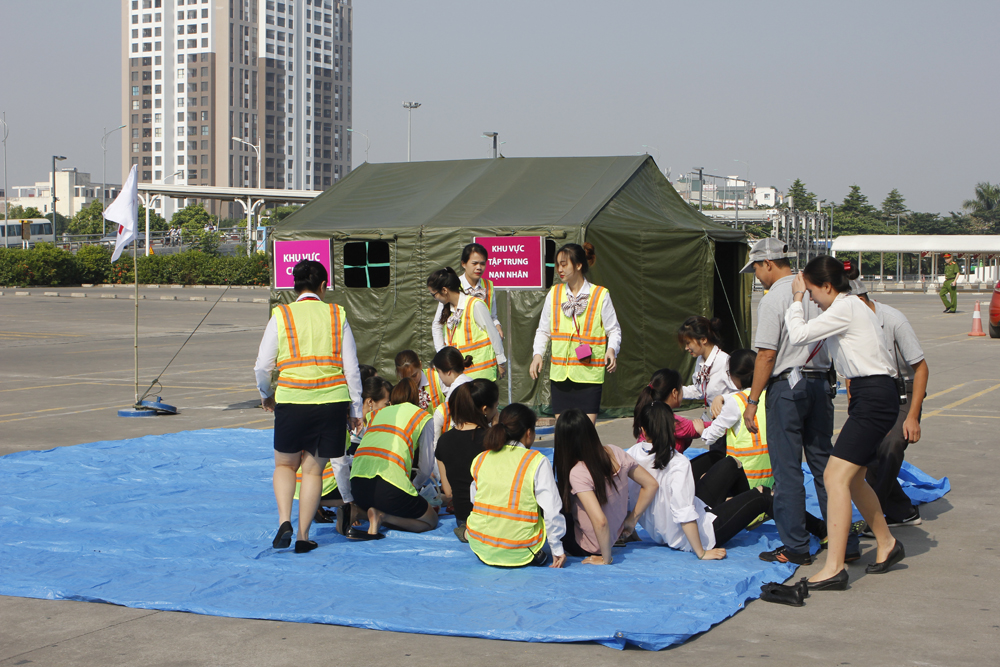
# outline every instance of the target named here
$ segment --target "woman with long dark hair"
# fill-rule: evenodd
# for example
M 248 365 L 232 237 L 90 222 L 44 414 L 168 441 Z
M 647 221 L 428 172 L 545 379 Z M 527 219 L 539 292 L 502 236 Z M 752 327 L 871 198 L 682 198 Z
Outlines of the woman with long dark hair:
M 683 398 L 683 388 L 680 374 L 674 369 L 665 368 L 654 372 L 649 382 L 640 392 L 633 413 L 633 435 L 637 442 L 642 442 L 641 425 L 639 421 L 639 417 L 641 410 L 652 402 L 662 402 L 675 411 L 680 408 Z M 683 452 L 690 446 L 693 439 L 700 437 L 705 428 L 703 420 L 690 420 L 680 415 L 674 414 L 675 424 L 675 437 L 677 451 Z
M 476 457 L 471 467 L 474 480 L 470 490 L 473 507 L 466 526 L 466 532 L 471 549 L 484 563 L 498 567 L 543 566 L 548 562 L 549 555 L 543 547 L 548 544 L 553 560 L 551 567 L 561 568 L 566 560 L 561 539 L 566 529 L 560 498 L 553 476 L 552 466 L 544 455 L 531 449 L 535 436 L 536 415 L 529 407 L 517 403 L 507 406 L 500 414 L 497 423 L 488 430 L 484 439 L 485 451 Z
M 761 514 L 771 514 L 771 489 L 751 490 L 741 467 L 734 458 L 727 458 L 717 463 L 700 479 L 695 481 L 689 460 L 675 451 L 673 433 L 674 421 L 671 409 L 662 402 L 653 402 L 642 408 L 639 421 L 646 441 L 632 447 L 628 453 L 657 480 L 659 486 L 651 504 L 639 514 L 638 521 L 655 542 L 684 551 L 693 551 L 700 559 L 713 560 L 726 557 L 725 549 L 719 548 L 748 526 Z M 642 491 L 633 482 L 629 495 L 637 505 Z
M 438 351 L 432 360 L 431 368 L 440 383 L 443 399 L 433 411 L 433 425 L 435 442 L 450 428 L 452 423 L 448 398 L 459 387 L 474 380 L 464 373 L 473 364 L 471 356 L 463 356 L 457 348 L 449 346 Z
M 877 447 L 895 424 L 899 409 L 899 399 L 894 378 L 896 372 L 877 319 L 870 309 L 856 296 L 850 294 L 850 278 L 857 278 L 857 267 L 851 276 L 840 261 L 828 256 L 820 256 L 811 260 L 793 282 L 793 302 L 786 311 L 785 320 L 790 343 L 801 346 L 825 340 L 838 372 L 850 380 L 851 392 L 847 418 L 836 441 L 824 473 L 827 496 L 826 518 L 829 540 L 825 566 L 807 581 L 811 590 L 845 590 L 849 577 L 844 566 L 847 540 L 852 520 L 852 501 L 858 508 L 878 542 L 876 561 L 865 569 L 870 574 L 882 574 L 905 557 L 903 545 L 890 533 L 877 496 L 865 480 L 867 466 L 877 460 Z M 823 312 L 817 317 L 805 321 L 802 302 L 807 293 Z
M 710 407 L 715 398 L 736 390 L 729 376 L 729 355 L 721 350 L 721 321 L 717 318 L 711 319 L 701 316 L 692 316 L 687 319 L 678 330 L 678 340 L 681 347 L 696 359 L 691 384 L 683 387 L 683 399 L 695 399 L 701 401 L 704 407 L 703 419 L 711 422 Z
M 484 301 L 488 307 L 494 324 L 501 337 L 503 337 L 503 331 L 497 316 L 495 292 L 494 285 L 492 281 L 484 277 L 488 261 L 488 250 L 479 243 L 469 243 L 463 249 L 461 256 L 461 266 L 463 271 L 459 277 L 462 291 L 467 295 L 476 297 Z M 446 345 L 444 329 L 441 319 L 443 304 L 439 304 L 432 326 L 432 333 L 435 346 L 435 350 L 439 350 Z
M 483 450 L 483 439 L 496 416 L 499 397 L 499 391 L 495 383 L 480 377 L 471 382 L 461 385 L 449 396 L 448 403 L 453 427 L 440 436 L 435 447 L 435 452 L 441 483 L 444 504 L 454 508 L 457 526 L 454 532 L 460 540 L 465 541 L 465 524 L 472 509 L 470 497 L 470 486 L 473 480 L 471 470 L 472 462 Z
M 566 551 L 571 556 L 585 557 L 583 563 L 599 565 L 613 563 L 612 547 L 619 538 L 632 534 L 638 516 L 647 509 L 658 487 L 656 480 L 621 448 L 611 445 L 603 445 L 593 423 L 586 414 L 577 409 L 569 409 L 560 416 L 555 427 L 554 458 L 562 504 L 567 515 L 567 533 L 562 542 Z M 633 511 L 629 510 L 629 479 L 641 487 Z
M 590 283 L 585 276 L 596 260 L 595 248 L 587 242 L 582 245 L 568 243 L 556 252 L 556 270 L 562 282 L 552 287 L 543 305 L 533 344 L 533 359 L 528 371 L 532 379 L 537 379 L 542 370 L 544 356 L 550 341 L 552 345 L 550 371 L 551 408 L 557 417 L 570 408 L 579 408 L 595 422 L 599 411 L 605 374 L 615 372 L 621 341 L 621 330 L 609 292 L 606 288 Z
M 463 291 L 460 279 L 451 267 L 445 267 L 430 274 L 427 280 L 427 287 L 433 297 L 440 305 L 440 313 L 436 320 L 444 329 L 443 340 L 447 345 L 456 347 L 463 355 L 471 356 L 473 363 L 465 372 L 471 377 L 482 377 L 493 381 L 504 376 L 506 359 L 502 339 L 485 302 L 477 296 L 470 296 Z

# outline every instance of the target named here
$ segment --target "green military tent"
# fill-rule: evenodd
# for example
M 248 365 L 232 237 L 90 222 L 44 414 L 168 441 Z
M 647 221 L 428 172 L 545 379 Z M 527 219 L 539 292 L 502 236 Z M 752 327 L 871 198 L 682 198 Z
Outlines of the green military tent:
M 546 240 L 546 284 L 550 286 L 555 249 L 564 243 L 590 241 L 598 254 L 589 279 L 609 289 L 624 332 L 617 373 L 607 375 L 602 407 L 607 415 L 631 414 L 637 393 L 656 369 L 669 366 L 690 374 L 694 361 L 677 346 L 676 330 L 686 317 L 696 314 L 720 317 L 726 325 L 726 349 L 749 345 L 751 277 L 738 274 L 748 255 L 744 233 L 708 220 L 681 199 L 648 155 L 620 157 L 514 158 L 364 165 L 277 225 L 270 236 L 272 240 L 331 239 L 334 269 L 328 299 L 344 306 L 358 344 L 359 359 L 392 379 L 396 352 L 414 348 L 426 365 L 435 353 L 430 328 L 437 304 L 425 287 L 428 274 L 448 264 L 460 272 L 460 251 L 475 236 L 543 236 Z M 545 291 L 516 291 L 498 294 L 498 315 L 505 328 L 507 354 L 512 359 L 513 399 L 548 411 L 547 370 L 537 382 L 526 373 Z M 271 304 L 291 301 L 295 295 L 289 291 L 272 289 Z

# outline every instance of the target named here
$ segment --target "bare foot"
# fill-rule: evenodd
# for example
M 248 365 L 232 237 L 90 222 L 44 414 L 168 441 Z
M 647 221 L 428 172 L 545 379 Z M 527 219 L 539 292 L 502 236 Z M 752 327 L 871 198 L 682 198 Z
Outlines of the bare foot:
M 368 533 L 374 535 L 379 533 L 379 528 L 386 513 L 377 510 L 374 508 L 368 508 L 367 513 L 369 524 Z
M 836 571 L 830 571 L 825 568 L 813 575 L 807 579 L 811 582 L 817 582 L 826 580 L 831 578 L 839 574 L 839 573 L 843 568 L 842 566 L 841 569 Z
M 365 510 L 359 507 L 356 503 L 352 503 L 351 510 L 352 514 L 351 518 L 351 522 L 352 526 L 357 526 L 361 524 L 366 518 Z
M 895 537 L 892 542 L 883 549 L 881 544 L 878 546 L 876 558 L 876 562 L 880 563 L 885 561 L 888 558 L 889 554 L 894 547 L 896 543 Z

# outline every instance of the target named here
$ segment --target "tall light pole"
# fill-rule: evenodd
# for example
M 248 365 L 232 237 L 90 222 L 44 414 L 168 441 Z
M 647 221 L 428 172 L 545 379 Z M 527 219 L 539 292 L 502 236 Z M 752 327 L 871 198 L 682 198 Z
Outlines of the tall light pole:
M 8 127 L 5 118 L 5 111 L 0 119 L 3 125 L 3 151 L 4 155 L 3 159 L 4 169 L 4 214 L 5 226 L 8 219 L 8 204 L 7 181 L 6 144 L 8 133 Z
M 56 194 L 56 161 L 62 161 L 67 158 L 64 156 L 54 156 L 52 158 L 52 223 L 53 234 L 56 234 L 56 203 L 57 199 Z
M 258 174 L 258 189 L 262 189 L 262 177 L 260 147 L 259 148 L 260 141 L 260 137 L 256 145 L 237 137 L 231 137 L 232 140 L 246 145 L 254 149 L 257 158 Z
M 699 173 L 699 211 L 702 212 L 703 210 L 703 191 L 704 185 L 702 175 L 704 168 L 702 167 L 692 168 Z
M 403 102 L 402 104 L 404 109 L 408 110 L 408 122 L 407 145 L 407 162 L 410 162 L 411 158 L 411 126 L 412 110 L 419 108 L 422 104 L 418 102 Z
M 366 146 L 365 150 L 366 156 L 365 162 L 369 162 L 369 156 L 370 140 L 367 134 L 359 131 L 357 131 L 352 128 L 347 128 L 347 132 L 360 135 L 364 137 L 366 141 Z
M 103 154 L 102 198 L 102 211 L 106 209 L 107 205 L 106 200 L 106 163 L 107 137 L 112 134 L 125 128 L 126 124 L 110 131 L 107 131 L 105 126 L 101 142 Z M 106 222 L 102 217 L 102 237 L 106 235 Z
M 483 132 L 482 135 L 485 138 L 492 138 L 493 158 L 496 159 L 498 154 L 498 132 Z

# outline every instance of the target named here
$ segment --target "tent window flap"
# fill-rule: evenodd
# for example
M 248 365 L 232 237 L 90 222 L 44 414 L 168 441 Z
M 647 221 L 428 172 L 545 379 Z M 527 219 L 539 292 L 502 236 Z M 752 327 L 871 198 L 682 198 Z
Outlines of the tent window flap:
M 378 288 L 387 287 L 390 283 L 391 269 L 389 243 L 385 241 L 366 241 L 344 243 L 344 286 L 348 288 Z

